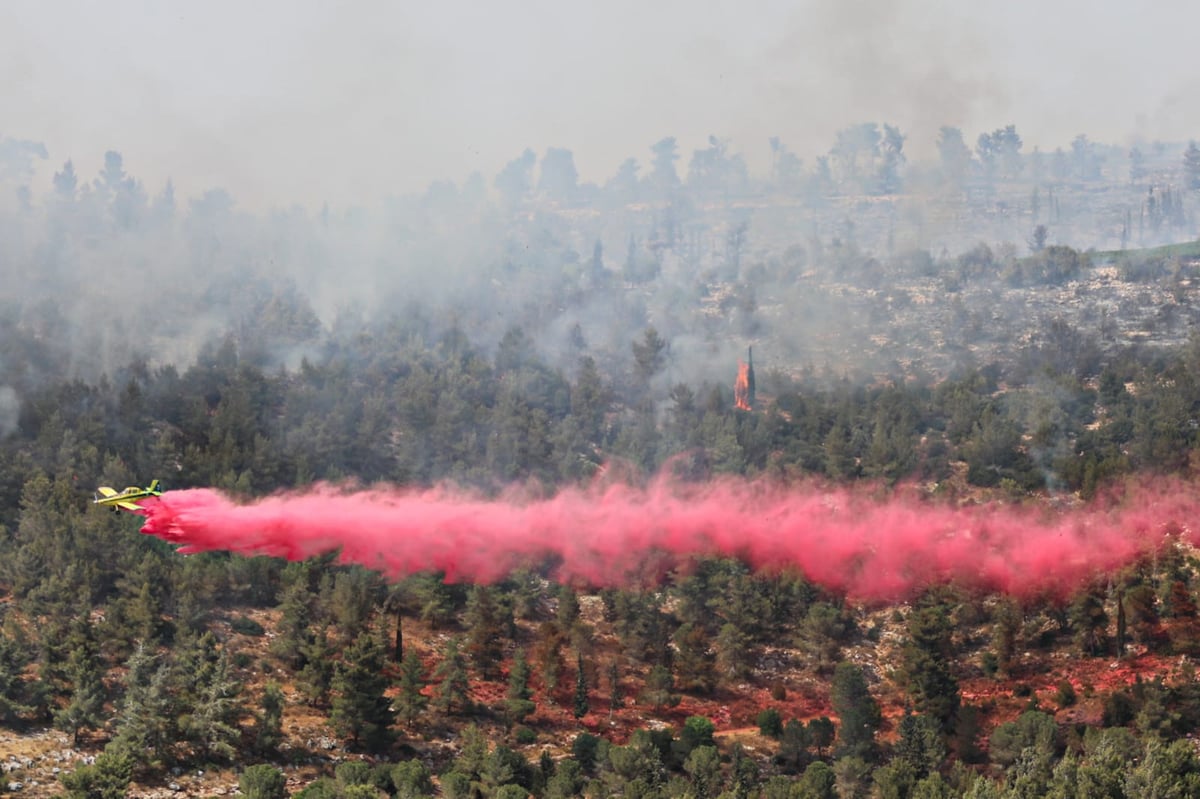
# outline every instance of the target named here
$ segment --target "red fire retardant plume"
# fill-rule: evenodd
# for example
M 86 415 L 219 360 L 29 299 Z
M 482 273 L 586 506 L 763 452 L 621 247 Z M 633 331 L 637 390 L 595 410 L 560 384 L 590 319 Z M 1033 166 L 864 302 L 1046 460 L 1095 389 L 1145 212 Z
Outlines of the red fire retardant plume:
M 555 579 L 615 587 L 657 579 L 698 556 L 737 556 L 758 571 L 796 570 L 821 586 L 864 600 L 901 600 L 934 583 L 952 582 L 1016 595 L 1065 594 L 1097 575 L 1112 572 L 1180 537 L 1193 542 L 1187 525 L 1200 509 L 1200 490 L 1180 483 L 1127 489 L 1121 499 L 1068 510 L 995 504 L 955 507 L 901 492 L 882 499 L 862 491 L 729 480 L 683 486 L 663 478 L 644 488 L 620 484 L 567 490 L 549 498 L 488 500 L 445 488 L 426 490 L 374 489 L 349 492 L 328 485 L 240 504 L 211 489 L 173 491 L 142 503 L 147 519 L 141 531 L 180 545 L 181 553 L 221 550 L 298 560 L 337 550 L 342 561 L 381 570 L 393 578 L 424 570 L 442 570 L 449 581 L 493 582 L 519 567 L 551 565 Z

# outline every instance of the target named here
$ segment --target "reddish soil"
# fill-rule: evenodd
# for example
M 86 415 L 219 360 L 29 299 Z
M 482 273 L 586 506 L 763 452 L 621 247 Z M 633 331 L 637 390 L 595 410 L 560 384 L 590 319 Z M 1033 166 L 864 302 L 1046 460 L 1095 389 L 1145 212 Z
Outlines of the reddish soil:
M 704 716 L 714 723 L 717 740 L 726 746 L 735 741 L 766 758 L 778 744 L 759 735 L 756 718 L 764 708 L 776 708 L 784 720 L 831 716 L 828 678 L 813 673 L 803 652 L 774 646 L 764 653 L 751 677 L 704 696 L 684 695 L 674 707 L 655 708 L 638 701 L 647 669 L 625 669 L 620 686 L 624 702 L 610 713 L 608 687 L 603 677 L 589 691 L 590 712 L 579 720 L 572 715 L 574 672 L 565 653 L 562 686 L 553 698 L 547 696 L 535 675 L 532 688 L 537 709 L 524 724 L 536 733 L 536 743 L 517 748 L 533 761 L 545 749 L 557 756 L 568 754 L 573 737 L 583 730 L 623 744 L 636 729 L 655 727 L 680 728 L 689 716 Z M 984 739 L 995 725 L 1013 720 L 1031 705 L 1054 714 L 1060 724 L 1100 724 L 1105 697 L 1140 680 L 1180 681 L 1188 674 L 1186 658 L 1148 654 L 1144 647 L 1131 646 L 1125 657 L 1082 658 L 1064 642 L 1059 648 L 1020 653 L 1007 679 L 983 676 L 979 669 L 959 677 L 963 702 L 982 709 Z M 234 633 L 227 620 L 214 625 L 218 639 L 246 656 L 239 677 L 244 683 L 248 713 L 260 708 L 263 688 L 271 679 L 281 684 L 285 697 L 283 762 L 292 793 L 322 774 L 330 774 L 338 761 L 362 756 L 346 751 L 327 724 L 327 710 L 305 705 L 287 671 L 269 651 L 278 613 L 253 609 L 244 613 L 269 632 L 262 637 Z M 32 731 L 26 734 L 0 733 L 0 763 L 10 763 L 5 782 L 21 781 L 23 796 L 50 796 L 61 792 L 55 770 L 75 768 L 87 754 L 99 752 L 111 731 L 98 731 L 75 752 L 57 731 Z M 859 612 L 859 629 L 875 628 L 877 635 L 846 649 L 843 656 L 862 666 L 885 715 L 882 739 L 891 740 L 907 702 L 898 669 L 906 608 Z M 459 729 L 476 722 L 493 740 L 515 745 L 498 712 L 507 691 L 507 677 L 489 681 L 471 679 L 470 699 L 483 710 L 476 715 L 445 718 L 433 710 L 411 731 L 398 726 L 399 745 L 420 752 L 432 766 L 443 767 L 455 756 Z M 145 797 L 225 795 L 234 791 L 237 779 L 235 768 L 167 774 L 161 783 L 135 786 L 131 796 Z M 404 644 L 420 654 L 427 674 L 431 676 L 452 633 L 406 619 Z M 615 636 L 601 617 L 598 597 L 582 597 L 583 618 L 595 628 L 594 653 L 601 675 L 619 651 Z M 1069 681 L 1078 699 L 1070 707 L 1059 707 L 1059 684 Z M 521 627 L 521 646 L 531 647 L 535 626 Z M 398 686 L 398 667 L 389 663 L 388 674 Z M 432 697 L 437 687 L 430 684 L 424 692 Z M 983 639 L 982 629 L 967 634 Z M 1172 630 L 1160 629 L 1155 635 L 1167 636 Z M 253 722 L 243 722 L 249 736 Z

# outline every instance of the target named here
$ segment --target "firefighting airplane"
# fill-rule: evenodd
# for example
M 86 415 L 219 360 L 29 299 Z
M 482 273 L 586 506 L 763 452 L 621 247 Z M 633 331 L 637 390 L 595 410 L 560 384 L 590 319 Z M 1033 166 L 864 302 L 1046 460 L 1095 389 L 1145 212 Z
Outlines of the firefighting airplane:
M 98 488 L 94 500 L 94 504 L 111 507 L 114 512 L 124 510 L 141 514 L 143 510 L 136 501 L 152 497 L 159 497 L 163 492 L 159 480 L 155 479 L 146 487 L 130 486 L 119 492 L 109 486 L 102 486 Z

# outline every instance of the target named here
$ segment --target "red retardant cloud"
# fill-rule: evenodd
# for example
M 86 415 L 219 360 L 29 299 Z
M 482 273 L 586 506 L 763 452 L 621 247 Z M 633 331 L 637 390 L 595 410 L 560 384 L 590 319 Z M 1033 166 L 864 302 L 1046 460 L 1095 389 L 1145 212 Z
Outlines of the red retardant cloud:
M 141 531 L 178 544 L 182 553 L 217 550 L 298 560 L 337 550 L 341 558 L 398 577 L 425 570 L 441 570 L 449 581 L 494 582 L 519 567 L 554 564 L 554 578 L 597 586 L 617 586 L 657 579 L 696 556 L 736 556 L 758 571 L 796 570 L 818 585 L 863 600 L 902 600 L 933 584 L 950 582 L 1022 596 L 1044 593 L 1065 595 L 1092 577 L 1115 571 L 1181 535 L 1191 540 L 1186 525 L 1200 509 L 1200 493 L 1190 485 L 1175 483 L 1130 489 L 1118 500 L 1067 509 L 996 504 L 952 506 L 900 492 L 882 498 L 861 491 L 731 480 L 685 486 L 662 478 L 644 489 L 623 484 L 565 490 L 551 498 L 488 500 L 445 488 L 420 491 L 378 488 L 351 492 L 326 485 L 240 504 L 209 488 L 170 492 L 142 504 L 147 520 Z

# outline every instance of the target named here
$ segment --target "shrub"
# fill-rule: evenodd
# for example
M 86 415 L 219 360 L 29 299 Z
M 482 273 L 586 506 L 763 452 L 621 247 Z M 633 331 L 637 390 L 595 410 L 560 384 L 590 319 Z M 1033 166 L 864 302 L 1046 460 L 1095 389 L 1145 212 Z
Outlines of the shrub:
M 230 626 L 233 632 L 245 635 L 259 637 L 265 635 L 265 630 L 260 624 L 246 616 L 235 616 L 230 621 Z
M 278 769 L 268 764 L 260 764 L 247 767 L 239 779 L 239 788 L 243 796 L 247 799 L 283 799 L 287 796 L 285 775 Z
M 1103 712 L 1103 726 L 1108 727 L 1118 727 L 1125 726 L 1131 723 L 1135 717 L 1137 709 L 1133 699 L 1125 692 L 1118 691 L 1111 694 L 1105 702 Z
M 1058 684 L 1055 699 L 1060 708 L 1065 708 L 1073 706 L 1077 700 L 1077 695 L 1072 685 L 1069 680 L 1064 679 Z
M 782 735 L 783 729 L 783 724 L 780 714 L 776 708 L 767 708 L 758 714 L 756 720 L 762 735 L 773 739 L 777 739 Z
M 372 769 L 369 763 L 361 761 L 346 761 L 337 765 L 334 771 L 337 782 L 344 786 L 364 784 L 370 784 L 372 780 Z
M 577 735 L 572 744 L 572 757 L 578 762 L 585 772 L 589 772 L 595 767 L 600 741 L 600 739 L 595 736 L 585 732 Z

